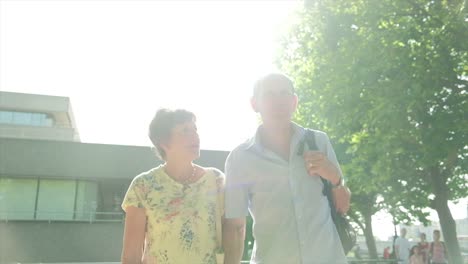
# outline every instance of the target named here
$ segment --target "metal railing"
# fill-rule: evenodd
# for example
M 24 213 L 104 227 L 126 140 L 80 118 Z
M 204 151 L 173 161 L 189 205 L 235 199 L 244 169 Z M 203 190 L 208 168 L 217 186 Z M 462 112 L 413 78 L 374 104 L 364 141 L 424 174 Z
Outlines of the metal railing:
M 398 263 L 398 260 L 396 259 L 348 259 L 348 263 L 351 264 L 385 264 Z
M 50 211 L 40 210 L 36 211 L 24 210 L 0 210 L 0 221 L 46 221 L 51 222 L 56 221 L 65 222 L 63 221 L 70 222 L 122 222 L 124 219 L 124 212 L 109 212 L 87 211 Z
M 390 264 L 394 263 L 396 264 L 398 263 L 397 260 L 393 259 L 359 259 L 361 260 L 348 259 L 348 264 L 352 264 L 356 263 L 363 264 Z M 239 263 L 243 264 L 248 264 L 251 262 L 248 260 L 244 260 Z
M 349 259 L 348 257 L 348 264 L 355 264 L 353 263 L 360 264 L 387 264 L 398 263 L 396 259 Z M 241 261 L 241 264 L 248 264 L 251 262 L 248 260 L 245 260 Z

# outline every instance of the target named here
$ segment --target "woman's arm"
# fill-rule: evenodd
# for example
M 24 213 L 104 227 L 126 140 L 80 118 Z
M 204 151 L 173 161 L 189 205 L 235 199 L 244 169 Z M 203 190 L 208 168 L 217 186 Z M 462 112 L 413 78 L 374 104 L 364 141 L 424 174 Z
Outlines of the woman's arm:
M 132 206 L 128 206 L 126 209 L 125 226 L 123 241 L 123 245 L 122 254 L 121 258 L 122 264 L 140 264 L 142 260 L 142 256 L 143 252 L 145 236 L 146 218 L 145 209 Z
M 241 218 L 225 219 L 223 227 L 223 244 L 225 255 L 225 264 L 239 264 L 242 259 L 244 248 L 245 233 L 246 221 L 246 217 Z

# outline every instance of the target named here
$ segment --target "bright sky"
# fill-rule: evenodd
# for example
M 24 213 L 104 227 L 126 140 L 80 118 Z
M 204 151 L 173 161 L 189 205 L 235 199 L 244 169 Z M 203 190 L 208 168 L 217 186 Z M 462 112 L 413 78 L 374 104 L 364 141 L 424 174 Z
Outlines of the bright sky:
M 249 99 L 253 82 L 261 75 L 274 69 L 273 63 L 276 39 L 287 22 L 287 17 L 300 3 L 296 1 L 71 1 L 1 1 L 1 51 L 0 90 L 65 96 L 70 97 L 82 142 L 137 145 L 149 145 L 146 134 L 149 121 L 159 107 L 186 108 L 197 114 L 202 149 L 230 150 L 252 134 L 257 124 L 257 117 L 250 108 Z
M 229 150 L 252 135 L 257 125 L 257 117 L 250 108 L 249 99 L 253 82 L 260 76 L 275 69 L 273 61 L 278 38 L 284 31 L 295 8 L 301 7 L 301 2 L 289 0 L 279 1 L 160 1 L 113 1 L 109 0 L 93 1 L 12 1 L 0 0 L 0 90 L 6 91 L 64 96 L 70 97 L 82 142 L 133 145 L 149 145 L 146 134 L 148 124 L 157 109 L 161 107 L 190 109 L 197 115 L 202 149 Z M 384 239 L 391 235 L 393 230 L 387 216 L 378 215 L 375 225 L 376 235 Z M 452 210 L 456 218 L 466 217 L 466 202 Z

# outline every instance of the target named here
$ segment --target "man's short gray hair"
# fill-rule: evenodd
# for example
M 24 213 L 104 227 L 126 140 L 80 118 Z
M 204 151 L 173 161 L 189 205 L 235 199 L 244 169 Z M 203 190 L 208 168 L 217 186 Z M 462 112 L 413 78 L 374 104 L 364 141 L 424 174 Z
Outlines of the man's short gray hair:
M 253 92 L 253 98 L 257 98 L 263 88 L 268 86 L 276 82 L 284 82 L 288 84 L 292 90 L 293 94 L 294 92 L 294 84 L 290 77 L 282 73 L 270 73 L 266 75 L 265 75 L 256 81 L 254 85 Z

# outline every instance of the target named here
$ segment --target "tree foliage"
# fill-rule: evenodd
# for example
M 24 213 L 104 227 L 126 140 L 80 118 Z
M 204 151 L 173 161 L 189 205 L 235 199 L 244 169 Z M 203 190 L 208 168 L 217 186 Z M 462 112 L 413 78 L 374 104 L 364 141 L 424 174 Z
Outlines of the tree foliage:
M 385 207 L 393 213 L 398 221 L 408 223 L 416 219 L 427 224 L 427 206 L 436 209 L 452 259 L 456 261 L 460 255 L 453 220 L 446 202 L 468 196 L 467 180 L 468 170 L 468 110 L 468 24 L 467 7 L 463 0 L 443 1 L 403 0 L 320 0 L 308 2 L 306 9 L 299 14 L 300 18 L 284 39 L 282 51 L 278 59 L 279 66 L 293 78 L 301 101 L 296 118 L 299 123 L 327 131 L 338 146 L 345 173 L 353 193 L 353 209 L 350 216 L 362 224 L 366 215 L 371 215 Z

